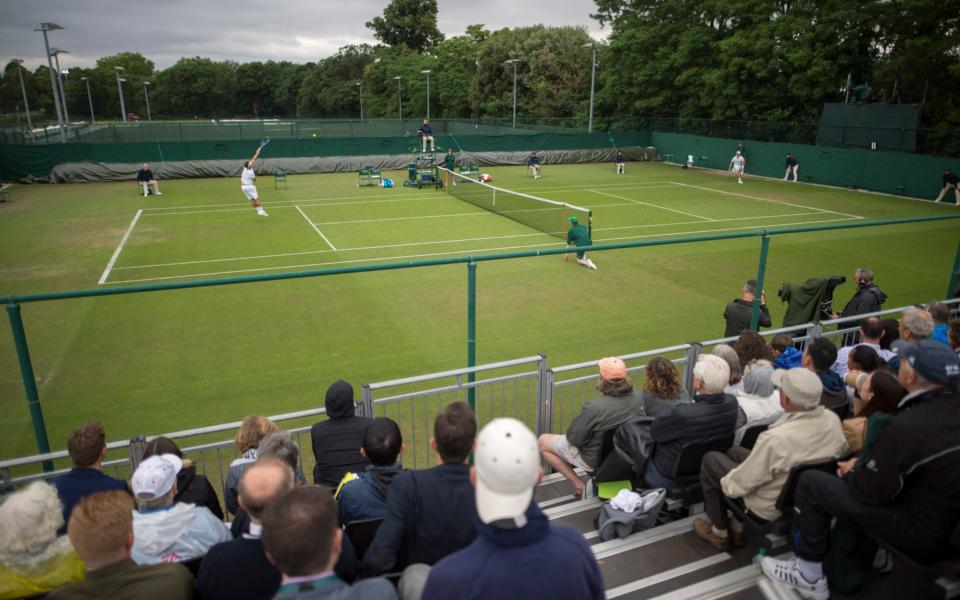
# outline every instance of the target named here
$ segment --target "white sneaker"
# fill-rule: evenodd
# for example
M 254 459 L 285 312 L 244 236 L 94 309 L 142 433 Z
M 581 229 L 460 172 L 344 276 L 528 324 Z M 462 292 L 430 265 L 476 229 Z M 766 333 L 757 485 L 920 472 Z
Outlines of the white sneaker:
M 810 583 L 802 576 L 799 566 L 799 559 L 779 560 L 769 557 L 763 557 L 760 563 L 761 568 L 765 575 L 790 587 L 797 591 L 801 597 L 810 600 L 828 600 L 830 596 L 828 585 L 825 577 L 821 576 L 816 582 Z
M 743 184 L 743 181 L 742 180 L 738 180 L 738 184 Z
M 148 197 L 148 195 L 149 194 L 145 193 L 144 192 L 143 197 Z
M 259 210 L 258 213 L 259 216 L 264 216 L 264 217 L 268 216 L 268 212 L 267 214 L 266 211 L 262 210 Z
M 587 259 L 587 265 L 590 269 L 595 270 L 597 270 L 597 267 L 593 261 L 589 259 Z
M 163 195 L 162 192 L 159 192 L 159 191 L 154 194 L 158 196 Z

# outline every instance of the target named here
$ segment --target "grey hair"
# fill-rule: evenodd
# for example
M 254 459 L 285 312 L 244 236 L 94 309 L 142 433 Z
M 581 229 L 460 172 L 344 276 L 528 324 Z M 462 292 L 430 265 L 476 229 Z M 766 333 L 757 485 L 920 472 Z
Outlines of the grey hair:
M 859 283 L 860 278 L 867 283 L 872 283 L 874 279 L 874 273 L 870 268 L 866 267 L 861 267 L 856 269 L 855 276 L 856 274 Z
M 267 435 L 260 443 L 258 450 L 258 458 L 270 456 L 274 457 L 290 465 L 295 472 L 299 463 L 300 453 L 299 447 L 294 441 L 290 433 L 286 431 L 278 431 Z
M 35 481 L 24 488 L 10 494 L 0 506 L 0 561 L 5 562 L 18 555 L 35 554 L 42 550 L 57 539 L 57 530 L 64 524 L 63 507 L 56 489 L 51 485 L 42 481 Z
M 733 385 L 741 381 L 743 376 L 739 356 L 733 347 L 727 344 L 718 344 L 712 349 L 712 354 L 721 358 L 728 364 L 730 374 L 728 384 Z
M 726 361 L 722 358 L 718 356 L 710 354 L 698 356 L 694 369 L 694 375 L 702 381 L 705 393 L 710 394 L 722 393 L 729 380 L 729 367 Z
M 919 340 L 928 338 L 932 335 L 935 328 L 935 324 L 931 314 L 925 310 L 919 309 L 914 307 L 910 307 L 905 310 L 901 318 L 901 322 L 905 330 L 909 332 L 914 339 Z
M 162 496 L 152 499 L 144 499 L 137 497 L 136 500 L 137 505 L 140 510 L 151 510 L 165 507 L 174 503 L 174 501 L 176 490 L 176 486 L 172 486 L 168 492 Z

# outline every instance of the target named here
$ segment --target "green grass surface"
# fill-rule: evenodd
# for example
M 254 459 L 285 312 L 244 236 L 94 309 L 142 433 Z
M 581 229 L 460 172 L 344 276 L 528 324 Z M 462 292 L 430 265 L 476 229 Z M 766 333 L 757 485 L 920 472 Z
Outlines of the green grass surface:
M 326 386 L 339 377 L 359 384 L 465 366 L 467 267 L 455 265 L 404 270 L 23 305 L 23 314 L 52 447 L 62 449 L 69 429 L 92 417 L 104 421 L 111 440 L 239 420 L 248 413 L 273 414 L 319 406 Z M 272 177 L 260 177 L 259 188 L 270 217 L 261 218 L 242 200 L 237 179 L 161 181 L 162 196 L 142 198 L 133 182 L 16 187 L 11 202 L 0 206 L 0 290 L 3 294 L 96 288 L 126 231 L 131 233 L 106 277 L 106 285 L 176 281 L 554 247 L 559 240 L 434 190 L 358 188 L 356 174 L 288 176 L 287 190 L 274 190 Z M 600 270 L 593 272 L 554 256 L 478 264 L 478 360 L 482 363 L 544 353 L 554 366 L 722 335 L 722 309 L 756 271 L 760 240 L 750 239 L 592 253 Z M 595 243 L 953 213 L 957 208 L 885 196 L 751 178 L 741 186 L 733 178 L 657 164 L 629 163 L 627 175 L 614 176 L 612 165 L 546 166 L 542 180 L 532 181 L 521 167 L 490 168 L 497 185 L 593 209 Z M 871 266 L 891 308 L 944 296 L 960 227 L 955 221 L 774 237 L 771 245 L 766 288 L 776 325 L 785 311 L 774 293 L 781 283 L 823 275 L 851 275 L 857 266 Z M 35 445 L 7 320 L 0 327 L 0 458 L 33 453 Z M 836 291 L 840 307 L 855 290 L 850 281 Z

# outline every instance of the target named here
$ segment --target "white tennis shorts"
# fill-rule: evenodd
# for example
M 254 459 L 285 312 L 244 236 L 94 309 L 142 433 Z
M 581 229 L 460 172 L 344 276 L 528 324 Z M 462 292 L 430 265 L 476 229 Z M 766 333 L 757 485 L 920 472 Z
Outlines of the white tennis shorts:
M 744 170 L 744 166 L 736 166 L 736 164 L 733 168 L 733 172 L 738 174 L 742 174 Z
M 258 194 L 255 185 L 242 185 L 241 190 L 245 197 L 249 200 L 258 200 Z
M 566 462 L 576 467 L 584 469 L 585 471 L 592 472 L 592 468 L 584 462 L 580 455 L 580 450 L 569 443 L 565 435 L 559 435 L 555 438 L 554 447 L 554 452 Z

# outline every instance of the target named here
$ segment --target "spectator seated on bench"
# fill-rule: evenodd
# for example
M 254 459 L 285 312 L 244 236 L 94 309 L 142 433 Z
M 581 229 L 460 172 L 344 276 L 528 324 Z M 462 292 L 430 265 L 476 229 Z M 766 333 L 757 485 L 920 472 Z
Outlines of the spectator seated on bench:
M 931 340 L 909 343 L 902 340 L 893 346 L 900 357 L 898 378 L 908 392 L 898 407 L 898 412 L 879 434 L 871 456 L 839 463 L 836 475 L 813 471 L 804 473 L 799 479 L 795 499 L 794 535 L 796 559 L 780 560 L 764 557 L 760 565 L 767 576 L 797 590 L 806 598 L 828 599 L 830 593 L 822 564 L 830 547 L 831 522 L 835 519 L 852 521 L 877 538 L 920 563 L 938 562 L 951 554 L 951 538 L 960 517 L 960 444 L 956 435 L 960 427 L 960 359 L 950 348 Z
M 721 550 L 744 545 L 742 522 L 728 519 L 725 498 L 742 498 L 747 512 L 769 522 L 781 516 L 776 507 L 776 501 L 792 468 L 798 464 L 819 461 L 844 454 L 846 446 L 839 420 L 834 413 L 819 406 L 823 386 L 816 374 L 802 368 L 775 370 L 772 382 L 779 387 L 779 402 L 785 414 L 760 435 L 752 451 L 741 447 L 730 448 L 726 453 L 712 452 L 704 456 L 700 476 L 708 519 L 698 518 L 694 520 L 694 532 L 702 539 Z
M 360 453 L 372 463 L 354 479 L 343 484 L 337 494 L 339 517 L 341 525 L 348 525 L 356 521 L 375 519 L 382 520 L 385 514 L 387 493 L 391 482 L 395 476 L 404 470 L 396 461 L 403 449 L 403 441 L 400 429 L 396 422 L 388 418 L 382 417 L 373 420 L 366 430 Z
M 144 197 L 148 196 L 148 185 L 152 186 L 154 195 L 162 195 L 158 187 L 158 183 L 152 171 L 147 163 L 144 163 L 141 169 L 138 171 L 137 176 L 138 185 L 142 187 Z
M 644 479 L 650 487 L 662 487 L 669 490 L 680 488 L 679 483 L 670 478 L 675 472 L 684 446 L 700 444 L 729 439 L 732 445 L 738 414 L 738 405 L 735 397 L 723 391 L 729 380 L 729 367 L 726 361 L 716 355 L 701 355 L 695 364 L 693 385 L 696 392 L 693 403 L 678 403 L 671 410 L 656 417 L 651 427 L 651 435 L 655 444 L 651 460 L 647 461 L 644 472 Z

